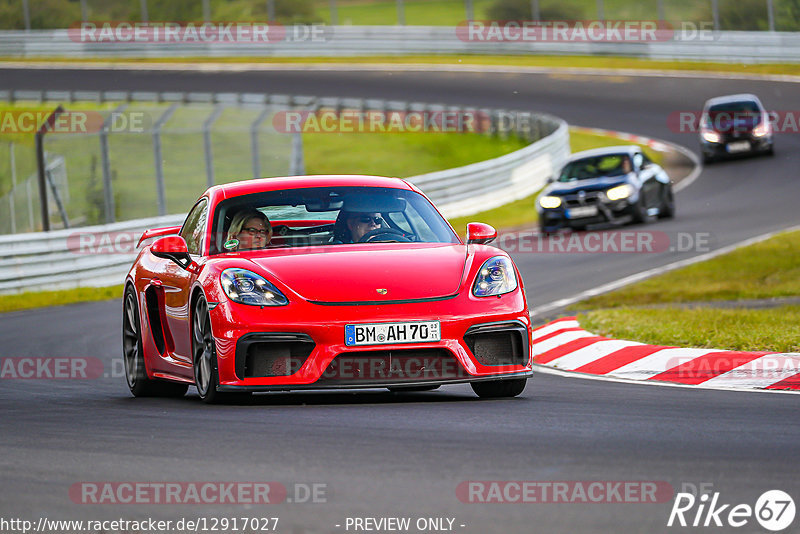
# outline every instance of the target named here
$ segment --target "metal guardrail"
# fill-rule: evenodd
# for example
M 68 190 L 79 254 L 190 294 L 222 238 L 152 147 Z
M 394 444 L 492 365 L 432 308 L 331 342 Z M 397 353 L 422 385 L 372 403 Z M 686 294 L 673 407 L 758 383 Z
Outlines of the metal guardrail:
M 519 55 L 542 54 L 614 55 L 667 60 L 697 60 L 754 63 L 781 62 L 796 62 L 800 60 L 800 32 L 784 32 L 714 31 L 694 28 L 661 31 L 657 39 L 644 42 L 604 42 L 571 39 L 556 42 L 469 40 L 457 26 L 322 26 L 320 31 L 302 33 L 317 36 L 306 39 L 285 39 L 275 42 L 190 43 L 186 42 L 121 42 L 111 43 L 83 42 L 67 30 L 0 31 L 0 56 L 26 58 L 46 57 L 103 58 L 148 57 L 159 58 L 202 57 L 212 59 L 216 57 L 286 57 L 445 54 L 510 54 Z
M 490 131 L 498 135 L 516 134 L 536 141 L 526 147 L 497 158 L 457 168 L 416 176 L 408 179 L 429 196 L 447 217 L 466 215 L 494 207 L 531 194 L 542 187 L 550 176 L 559 169 L 570 153 L 568 128 L 565 121 L 551 116 L 499 110 L 467 110 L 439 105 L 390 101 L 274 95 L 223 95 L 188 93 L 159 94 L 16 91 L 0 93 L 0 99 L 45 101 L 49 99 L 110 101 L 134 99 L 138 97 L 161 101 L 252 101 L 290 104 L 308 109 L 354 109 L 376 111 L 480 112 L 489 118 Z M 87 286 L 98 287 L 121 283 L 136 254 L 135 244 L 144 229 L 182 224 L 184 214 L 42 233 L 32 233 L 0 236 L 0 293 L 8 293 Z

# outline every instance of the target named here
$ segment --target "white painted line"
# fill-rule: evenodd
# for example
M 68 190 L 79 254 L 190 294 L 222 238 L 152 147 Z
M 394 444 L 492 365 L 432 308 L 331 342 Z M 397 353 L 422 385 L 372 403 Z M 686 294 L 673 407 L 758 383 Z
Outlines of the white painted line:
M 534 355 L 540 355 L 552 349 L 578 339 L 595 336 L 595 335 L 585 331 L 569 331 L 540 342 L 534 342 L 533 349 Z
M 605 340 L 594 343 L 551 361 L 547 365 L 567 370 L 575 369 L 622 349 L 633 346 L 642 345 L 641 343 L 621 340 Z
M 568 328 L 576 328 L 580 326 L 577 320 L 567 320 L 565 321 L 559 321 L 546 325 L 539 329 L 533 332 L 533 339 L 535 340 L 539 339 L 556 331 Z
M 565 307 L 580 301 L 621 288 L 625 286 L 666 272 L 721 256 L 737 249 L 764 241 L 781 233 L 800 230 L 800 224 L 750 238 L 740 242 L 703 254 L 637 273 L 615 281 L 584 291 L 573 296 L 561 299 L 532 309 L 530 313 L 532 317 Z
M 561 370 L 539 364 L 534 364 L 533 369 L 534 372 L 568 378 L 609 382 L 620 383 L 628 385 L 637 385 L 655 387 L 667 387 L 691 389 L 695 390 L 704 389 L 710 390 L 743 393 L 757 393 L 786 394 L 799 395 L 800 391 L 796 390 L 774 390 L 731 387 L 707 386 L 707 382 L 699 386 L 674 382 L 658 381 L 648 381 L 634 380 L 606 375 L 596 375 L 572 371 Z
M 737 387 L 764 388 L 781 381 L 800 372 L 800 354 L 790 354 L 768 354 L 742 365 L 703 383 L 703 385 L 708 385 L 720 387 Z
M 709 353 L 721 352 L 717 349 L 673 348 L 666 348 L 658 351 L 621 367 L 607 374 L 637 380 L 645 380 L 650 378 L 655 375 L 698 357 L 704 356 Z

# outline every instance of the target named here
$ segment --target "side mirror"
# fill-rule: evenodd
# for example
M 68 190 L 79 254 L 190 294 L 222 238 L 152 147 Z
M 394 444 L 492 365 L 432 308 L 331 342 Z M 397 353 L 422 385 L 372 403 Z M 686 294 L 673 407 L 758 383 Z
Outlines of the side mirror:
M 555 176 L 549 176 L 547 180 L 547 184 L 549 184 L 555 182 Z
M 472 222 L 474 223 L 468 223 L 467 228 L 467 244 L 487 244 L 494 240 L 497 236 L 497 231 L 490 225 L 482 223 Z
M 172 260 L 185 270 L 191 263 L 191 259 L 188 250 L 187 244 L 181 236 L 172 235 L 160 238 L 153 243 L 150 248 L 150 252 L 154 255 L 158 257 Z

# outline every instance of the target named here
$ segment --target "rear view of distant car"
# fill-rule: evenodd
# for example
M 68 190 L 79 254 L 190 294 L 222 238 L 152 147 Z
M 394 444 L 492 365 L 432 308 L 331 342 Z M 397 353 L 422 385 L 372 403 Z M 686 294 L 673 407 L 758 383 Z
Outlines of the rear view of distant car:
M 774 151 L 773 129 L 770 121 L 769 114 L 757 96 L 750 94 L 739 94 L 712 98 L 705 103 L 701 116 L 699 132 L 704 163 L 709 163 L 722 158 L 748 154 L 765 154 L 772 155 Z

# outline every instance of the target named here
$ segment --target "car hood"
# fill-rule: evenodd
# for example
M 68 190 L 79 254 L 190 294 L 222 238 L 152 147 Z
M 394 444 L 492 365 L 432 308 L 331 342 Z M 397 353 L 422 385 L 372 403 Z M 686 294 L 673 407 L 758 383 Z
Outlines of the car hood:
M 312 250 L 306 249 L 301 252 L 290 249 L 276 250 L 267 255 L 250 258 L 268 279 L 280 281 L 306 300 L 333 303 L 358 302 L 375 302 L 433 298 L 453 295 L 458 291 L 464 271 L 467 246 L 460 244 L 388 244 L 363 244 L 327 246 Z
M 588 191 L 606 190 L 612 187 L 628 183 L 625 176 L 615 176 L 613 177 L 602 177 L 577 181 L 568 183 L 553 183 L 544 190 L 543 194 L 552 195 L 565 195 L 575 193 L 579 191 L 590 192 Z

